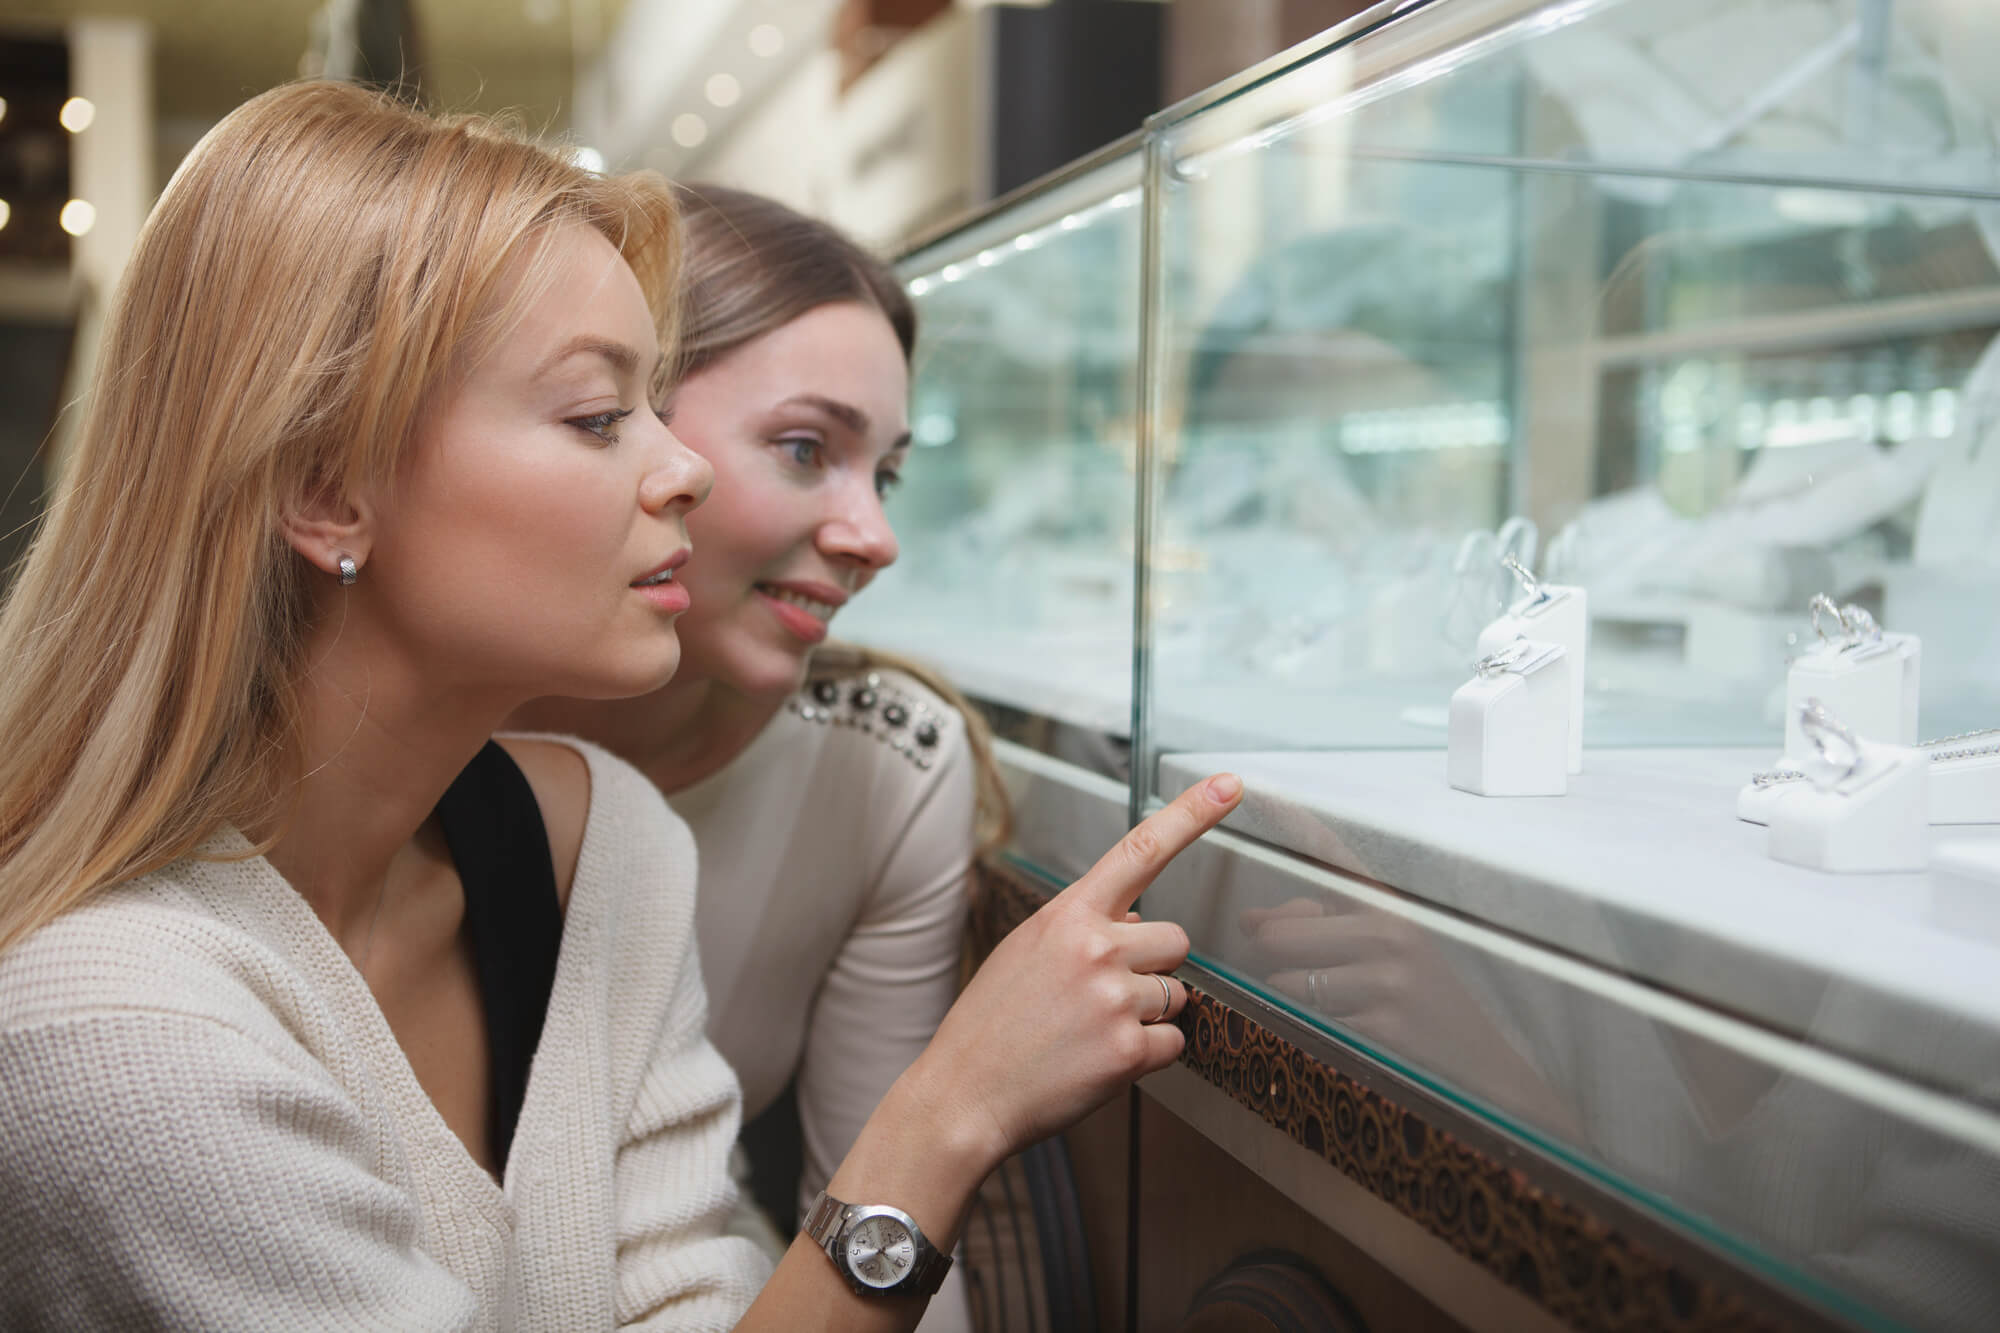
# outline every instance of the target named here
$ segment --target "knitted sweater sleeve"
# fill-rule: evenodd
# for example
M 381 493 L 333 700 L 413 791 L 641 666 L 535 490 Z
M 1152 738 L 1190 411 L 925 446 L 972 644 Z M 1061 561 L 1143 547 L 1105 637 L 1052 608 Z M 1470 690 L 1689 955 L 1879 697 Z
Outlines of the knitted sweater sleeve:
M 595 852 L 588 846 L 580 871 L 621 881 L 613 916 L 603 923 L 611 940 L 603 979 L 613 1018 L 610 1046 L 614 1069 L 633 1061 L 638 1072 L 613 1166 L 616 1238 L 616 1318 L 619 1328 L 719 1331 L 733 1328 L 769 1276 L 770 1264 L 752 1241 L 722 1233 L 737 1198 L 727 1161 L 740 1124 L 740 1095 L 735 1075 L 707 1036 L 707 1007 L 694 930 L 695 851 L 692 836 L 647 780 L 604 753 L 592 750 L 593 808 L 606 816 Z M 643 1033 L 633 1025 L 639 1014 L 649 1015 Z
M 620 1328 L 716 1330 L 731 1329 L 769 1276 L 769 1262 L 751 1240 L 721 1233 L 736 1197 L 726 1162 L 740 1121 L 735 1077 L 703 1032 L 704 1003 L 691 937 L 671 1013 L 657 1052 L 642 1081 L 615 1168 L 618 1203 L 617 1314 Z
M 424 1223 L 414 1198 L 369 1169 L 372 1132 L 350 1097 L 314 1062 L 211 1016 L 180 1012 L 101 1008 L 4 1028 L 0 1044 L 0 1327 L 269 1327 L 342 1329 L 473 1328 L 478 1308 L 470 1290 L 419 1248 Z

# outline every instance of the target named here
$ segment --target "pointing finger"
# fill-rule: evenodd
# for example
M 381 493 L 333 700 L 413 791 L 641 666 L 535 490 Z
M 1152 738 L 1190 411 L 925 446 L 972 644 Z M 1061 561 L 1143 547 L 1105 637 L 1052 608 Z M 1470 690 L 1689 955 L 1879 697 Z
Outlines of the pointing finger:
M 1121 921 L 1136 899 L 1171 860 L 1235 808 L 1242 796 L 1242 782 L 1232 774 L 1219 774 L 1185 790 L 1175 800 L 1133 828 L 1093 868 L 1066 891 L 1108 918 Z

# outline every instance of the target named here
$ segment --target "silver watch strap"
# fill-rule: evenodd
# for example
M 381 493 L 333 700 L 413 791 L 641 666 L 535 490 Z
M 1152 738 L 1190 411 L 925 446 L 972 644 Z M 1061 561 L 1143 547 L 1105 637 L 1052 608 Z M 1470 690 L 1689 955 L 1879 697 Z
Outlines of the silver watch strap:
M 832 1246 L 846 1212 L 846 1205 L 823 1190 L 818 1195 L 807 1215 L 802 1228 L 813 1241 L 831 1254 Z
M 837 1250 L 837 1240 L 851 1206 L 822 1189 L 810 1207 L 801 1228 L 833 1261 L 837 1270 L 853 1285 Z M 912 1232 L 921 1242 L 919 1257 L 909 1276 L 895 1289 L 928 1297 L 935 1294 L 952 1266 L 953 1256 L 938 1249 L 911 1219 Z

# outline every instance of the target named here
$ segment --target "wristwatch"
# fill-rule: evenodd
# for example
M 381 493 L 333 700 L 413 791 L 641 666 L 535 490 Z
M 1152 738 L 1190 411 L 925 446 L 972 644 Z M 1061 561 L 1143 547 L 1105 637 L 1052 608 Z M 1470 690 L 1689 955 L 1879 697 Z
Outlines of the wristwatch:
M 826 1253 L 854 1291 L 863 1296 L 935 1294 L 951 1266 L 952 1257 L 936 1249 L 909 1215 L 889 1206 L 847 1204 L 821 1190 L 807 1214 L 802 1230 Z

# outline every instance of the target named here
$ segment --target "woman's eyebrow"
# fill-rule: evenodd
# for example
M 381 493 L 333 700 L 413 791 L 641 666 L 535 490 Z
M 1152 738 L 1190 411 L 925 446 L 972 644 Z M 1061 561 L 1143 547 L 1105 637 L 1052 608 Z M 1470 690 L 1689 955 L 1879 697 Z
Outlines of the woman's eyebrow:
M 803 406 L 815 409 L 832 418 L 854 433 L 866 435 L 871 420 L 866 413 L 853 405 L 813 393 L 805 393 L 792 396 L 780 403 L 780 407 Z
M 593 334 L 587 333 L 574 337 L 557 349 L 536 371 L 537 378 L 545 375 L 573 357 L 581 355 L 596 355 L 601 357 L 622 377 L 630 377 L 639 365 L 640 353 L 627 345 Z

